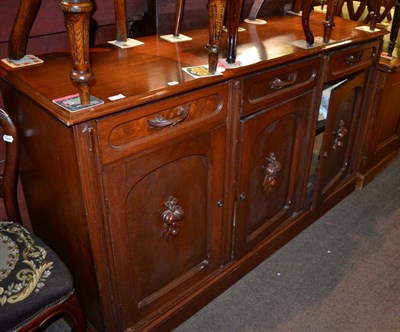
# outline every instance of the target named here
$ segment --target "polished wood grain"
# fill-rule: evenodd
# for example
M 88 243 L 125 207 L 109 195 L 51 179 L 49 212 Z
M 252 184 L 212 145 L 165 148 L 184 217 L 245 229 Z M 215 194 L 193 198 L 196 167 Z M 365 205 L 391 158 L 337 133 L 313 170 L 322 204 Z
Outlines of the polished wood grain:
M 70 72 L 71 60 L 69 53 L 59 53 L 43 55 L 44 64 L 21 70 L 11 70 L 0 62 L 0 74 L 28 95 L 32 95 L 55 116 L 67 124 L 72 124 L 119 111 L 129 106 L 135 106 L 213 83 L 229 80 L 249 72 L 258 67 L 263 68 L 306 57 L 324 50 L 339 48 L 350 40 L 354 42 L 376 38 L 383 32 L 367 33 L 355 29 L 360 23 L 335 18 L 338 22 L 331 37 L 338 42 L 328 45 L 303 50 L 288 43 L 298 40 L 304 40 L 300 17 L 290 15 L 277 18 L 269 18 L 267 25 L 250 28 L 248 24 L 240 23 L 247 31 L 240 32 L 236 58 L 244 65 L 234 70 L 226 70 L 223 75 L 202 79 L 195 79 L 182 71 L 183 67 L 208 64 L 208 56 L 204 48 L 208 38 L 208 29 L 193 30 L 194 40 L 176 45 L 159 40 L 156 36 L 137 38 L 146 44 L 130 49 L 121 50 L 109 45 L 103 45 L 90 50 L 91 67 L 96 76 L 96 81 L 92 88 L 92 94 L 105 101 L 105 104 L 74 113 L 66 111 L 52 103 L 53 99 L 76 93 L 68 78 Z M 311 27 L 315 34 L 322 35 L 324 14 L 312 13 L 310 17 Z M 108 97 L 122 93 L 125 99 L 111 102 Z M 282 25 L 291 26 L 291 30 L 282 31 Z M 172 87 L 167 84 L 176 80 L 179 84 Z M 32 80 L 33 77 L 41 79 Z

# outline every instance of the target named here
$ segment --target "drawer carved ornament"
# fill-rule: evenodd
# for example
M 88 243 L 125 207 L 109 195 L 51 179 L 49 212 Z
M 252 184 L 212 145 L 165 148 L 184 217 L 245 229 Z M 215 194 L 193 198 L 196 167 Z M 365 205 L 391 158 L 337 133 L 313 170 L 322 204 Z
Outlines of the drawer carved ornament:
M 363 52 L 361 51 L 354 54 L 350 55 L 346 57 L 346 61 L 345 61 L 347 65 L 353 65 L 358 63 L 363 60 Z
M 116 119 L 116 123 L 113 127 L 108 123 L 110 133 L 108 139 L 108 145 L 114 149 L 118 149 L 130 144 L 136 144 L 141 139 L 151 136 L 158 136 L 162 134 L 163 130 L 178 130 L 178 127 L 189 125 L 208 117 L 218 116 L 224 104 L 223 96 L 214 94 L 195 99 L 192 99 L 182 104 L 162 109 L 155 113 L 139 118 L 129 116 L 129 114 L 123 115 L 120 120 Z
M 185 120 L 187 117 L 189 113 L 191 104 L 189 103 L 187 104 L 178 106 L 178 114 L 170 119 L 168 119 L 163 116 L 159 114 L 153 119 L 147 121 L 148 124 L 151 129 L 162 129 L 169 126 L 173 126 Z
M 291 86 L 295 84 L 297 79 L 297 72 L 292 72 L 294 73 L 289 74 L 288 79 L 286 80 L 277 77 L 269 83 L 272 90 L 279 90 L 285 87 Z

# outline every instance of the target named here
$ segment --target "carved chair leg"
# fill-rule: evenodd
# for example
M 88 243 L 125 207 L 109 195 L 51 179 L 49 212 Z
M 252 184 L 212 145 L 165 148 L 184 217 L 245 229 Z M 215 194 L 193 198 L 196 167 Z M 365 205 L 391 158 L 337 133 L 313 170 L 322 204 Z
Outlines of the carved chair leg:
M 46 326 L 55 319 L 60 317 L 65 316 L 72 325 L 73 332 L 87 332 L 87 323 L 79 304 L 79 302 L 75 291 L 71 295 L 66 301 L 59 304 L 53 306 L 40 314 L 33 320 L 23 327 L 21 331 L 43 331 Z
M 42 0 L 21 0 L 17 15 L 15 20 L 13 26 L 9 41 L 8 57 L 14 60 L 18 60 L 25 56 L 28 36 L 33 24 L 41 4 Z
M 324 29 L 323 43 L 329 43 L 332 31 L 335 25 L 334 18 L 336 14 L 338 6 L 338 0 L 328 0 L 327 6 L 327 10 L 325 20 L 323 21 Z
M 400 0 L 397 0 L 395 4 L 394 13 L 390 35 L 388 49 L 388 56 L 390 56 L 391 57 L 395 46 L 399 31 L 400 25 Z
M 116 40 L 119 42 L 125 42 L 127 39 L 127 21 L 126 4 L 126 0 L 114 0 L 115 13 L 116 23 Z
M 313 0 L 306 0 L 303 2 L 302 11 L 302 25 L 305 36 L 306 41 L 309 46 L 310 44 L 310 46 L 314 44 L 314 37 L 310 28 L 309 22 L 309 18 L 312 10 L 313 8 Z
M 219 53 L 221 49 L 221 39 L 224 17 L 227 0 L 208 0 L 209 29 L 209 41 L 206 47 L 208 54 L 208 69 L 210 73 L 215 73 L 217 68 L 218 58 Z
M 264 0 L 255 0 L 251 9 L 249 15 L 248 19 L 252 21 L 256 20 L 260 9 L 264 2 Z
M 183 15 L 184 11 L 185 4 L 185 0 L 176 0 L 176 14 L 174 27 L 173 34 L 177 38 L 180 34 L 182 30 Z
M 70 76 L 72 81 L 77 85 L 82 106 L 83 105 L 90 105 L 90 88 L 94 81 L 94 76 L 90 68 L 89 51 L 89 31 L 90 13 L 93 7 L 90 0 L 66 0 L 61 2 L 61 7 L 64 13 L 69 40 L 73 64 L 73 68 Z
M 241 11 L 243 3 L 243 0 L 230 0 L 227 5 L 227 44 L 226 59 L 228 63 L 235 63 L 236 58 L 236 54 L 238 33 L 239 24 L 241 15 Z

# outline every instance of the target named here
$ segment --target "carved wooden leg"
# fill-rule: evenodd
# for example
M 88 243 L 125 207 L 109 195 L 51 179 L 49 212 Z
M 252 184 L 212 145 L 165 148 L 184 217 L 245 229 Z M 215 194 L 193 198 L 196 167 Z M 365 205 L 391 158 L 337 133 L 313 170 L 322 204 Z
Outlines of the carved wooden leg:
M 209 27 L 209 41 L 206 47 L 208 54 L 208 69 L 210 73 L 215 73 L 217 68 L 218 59 L 218 55 L 220 51 L 221 47 L 221 37 L 225 11 L 227 0 L 208 0 Z
M 253 21 L 257 19 L 257 16 L 260 9 L 264 2 L 264 0 L 255 0 L 251 9 L 249 15 L 248 19 Z
M 176 12 L 175 23 L 173 33 L 174 36 L 177 37 L 179 36 L 182 30 L 183 15 L 184 11 L 185 4 L 185 0 L 176 0 Z
M 8 57 L 14 60 L 18 60 L 25 56 L 26 52 L 26 48 L 28 36 L 33 24 L 42 1 L 40 0 L 21 0 L 17 15 L 15 20 L 13 26 L 9 41 Z
M 302 8 L 302 25 L 305 36 L 306 41 L 308 45 L 313 45 L 314 41 L 314 37 L 311 31 L 309 24 L 309 19 L 311 12 L 313 8 L 313 0 L 304 0 Z
M 71 51 L 73 65 L 73 69 L 70 76 L 72 80 L 78 87 L 81 103 L 81 105 L 89 105 L 90 101 L 90 88 L 94 81 L 94 76 L 90 68 L 89 53 L 89 31 L 90 13 L 93 7 L 90 0 L 66 0 L 61 2 L 61 7 L 64 13 Z
M 241 11 L 243 3 L 243 0 L 232 0 L 228 2 L 227 9 L 227 50 L 226 59 L 228 63 L 235 63 L 236 57 L 237 41 L 239 24 L 241 15 Z
M 370 31 L 374 31 L 376 27 L 377 22 L 380 22 L 380 13 L 381 1 L 377 0 L 372 0 L 368 2 L 369 17 L 370 23 Z
M 127 21 L 126 4 L 126 0 L 114 0 L 115 13 L 116 25 L 116 40 L 119 42 L 125 42 L 127 39 Z
M 399 31 L 400 25 L 400 0 L 397 0 L 395 4 L 394 14 L 391 29 L 389 41 L 388 50 L 388 56 L 390 56 L 391 57 L 395 46 Z
M 324 29 L 323 43 L 329 43 L 331 35 L 331 33 L 335 25 L 334 18 L 336 14 L 338 4 L 338 0 L 328 0 L 327 6 L 327 10 L 325 20 L 323 21 Z

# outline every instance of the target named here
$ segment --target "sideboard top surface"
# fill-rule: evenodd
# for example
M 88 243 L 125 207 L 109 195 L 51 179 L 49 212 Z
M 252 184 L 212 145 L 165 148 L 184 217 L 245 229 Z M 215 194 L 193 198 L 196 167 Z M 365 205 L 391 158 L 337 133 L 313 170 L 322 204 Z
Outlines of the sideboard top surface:
M 208 38 L 207 29 L 184 31 L 185 35 L 192 37 L 191 41 L 179 43 L 169 43 L 156 36 L 137 38 L 145 44 L 124 50 L 108 44 L 99 46 L 91 49 L 91 66 L 95 76 L 95 84 L 92 89 L 92 95 L 103 100 L 105 104 L 76 112 L 69 112 L 54 104 L 51 100 L 77 93 L 77 89 L 73 85 L 69 78 L 72 66 L 72 61 L 69 52 L 38 55 L 44 62 L 43 64 L 11 70 L 6 64 L 0 64 L 0 76 L 36 102 L 66 125 L 72 125 L 174 95 L 227 80 L 260 70 L 340 48 L 350 44 L 379 38 L 387 31 L 367 32 L 355 28 L 362 24 L 335 17 L 336 24 L 331 37 L 334 42 L 306 49 L 290 44 L 295 41 L 304 41 L 304 35 L 301 24 L 301 17 L 293 15 L 278 17 L 269 17 L 267 25 L 252 25 L 240 23 L 246 30 L 238 34 L 237 60 L 243 63 L 241 67 L 234 69 L 227 69 L 222 75 L 206 78 L 195 79 L 183 71 L 182 68 L 199 65 L 206 65 L 208 60 L 205 48 Z M 311 14 L 310 25 L 315 37 L 323 36 L 323 25 L 324 15 L 315 12 Z M 108 97 L 123 94 L 125 98 L 111 102 Z M 170 85 L 170 82 L 179 82 L 175 85 Z M 223 50 L 220 58 L 224 57 Z M 223 48 L 225 40 L 223 35 Z

